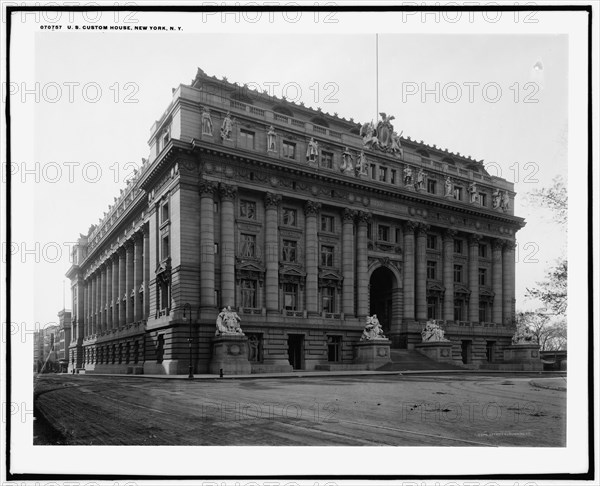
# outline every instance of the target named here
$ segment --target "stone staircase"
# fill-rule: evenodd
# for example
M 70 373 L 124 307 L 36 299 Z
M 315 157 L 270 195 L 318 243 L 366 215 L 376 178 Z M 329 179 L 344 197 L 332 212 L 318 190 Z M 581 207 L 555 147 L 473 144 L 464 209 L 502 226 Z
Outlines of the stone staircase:
M 391 349 L 390 356 L 393 361 L 377 369 L 377 371 L 397 371 L 420 370 L 424 371 L 431 370 L 460 370 L 465 369 L 461 366 L 438 362 L 431 359 L 414 350 L 400 349 Z

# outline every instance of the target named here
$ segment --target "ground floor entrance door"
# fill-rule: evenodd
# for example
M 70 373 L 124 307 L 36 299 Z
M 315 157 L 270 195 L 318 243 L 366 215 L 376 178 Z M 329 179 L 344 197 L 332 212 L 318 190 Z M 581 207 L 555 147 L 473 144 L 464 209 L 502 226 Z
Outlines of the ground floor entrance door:
M 289 362 L 295 370 L 299 370 L 303 369 L 304 363 L 304 336 L 299 334 L 288 334 L 288 350 Z
M 469 340 L 462 340 L 461 343 L 461 352 L 462 362 L 465 364 L 471 363 L 471 341 Z

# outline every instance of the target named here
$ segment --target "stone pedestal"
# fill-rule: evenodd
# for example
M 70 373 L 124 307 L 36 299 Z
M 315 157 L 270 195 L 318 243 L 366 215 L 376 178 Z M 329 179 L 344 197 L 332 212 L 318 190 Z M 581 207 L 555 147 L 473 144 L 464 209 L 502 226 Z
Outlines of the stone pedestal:
M 248 359 L 248 339 L 245 335 L 235 334 L 225 335 L 213 338 L 212 345 L 212 356 L 209 367 L 210 374 L 219 374 L 222 368 L 224 375 L 230 375 L 251 374 L 251 364 Z
M 391 362 L 390 349 L 391 341 L 384 339 L 378 339 L 374 340 L 370 340 L 360 341 L 355 344 L 355 354 L 354 363 L 362 365 L 364 370 L 375 370 L 386 364 Z
M 504 350 L 504 364 L 508 366 L 511 369 L 525 371 L 541 371 L 543 368 L 543 364 L 540 357 L 539 344 L 517 344 L 508 346 Z
M 452 363 L 454 362 L 452 351 L 452 342 L 448 341 L 438 341 L 434 342 L 424 342 L 419 344 L 415 344 L 414 349 L 421 354 L 437 362 Z

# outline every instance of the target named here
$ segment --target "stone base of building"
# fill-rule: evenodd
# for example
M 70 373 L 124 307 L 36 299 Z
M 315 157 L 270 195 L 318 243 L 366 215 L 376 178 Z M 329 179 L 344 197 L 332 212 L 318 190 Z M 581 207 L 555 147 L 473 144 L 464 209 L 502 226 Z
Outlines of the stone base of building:
M 270 373 L 284 373 L 293 371 L 293 366 L 286 360 L 282 360 L 284 359 L 271 362 L 251 363 L 251 374 Z
M 434 361 L 454 364 L 454 360 L 452 351 L 453 343 L 449 341 L 441 341 L 439 342 L 427 342 L 414 345 L 414 350 Z
M 390 350 L 391 342 L 386 339 L 382 340 L 359 341 L 354 346 L 355 353 L 354 364 L 365 366 L 361 369 L 370 370 L 374 370 L 391 362 Z
M 248 338 L 244 335 L 225 335 L 223 336 L 215 337 L 212 342 L 212 357 L 209 366 L 209 373 L 214 374 L 220 374 L 222 369 L 223 375 L 229 375 L 250 374 L 252 371 L 252 366 L 248 359 Z
M 539 344 L 518 344 L 516 345 L 511 345 L 504 348 L 504 358 L 503 369 L 508 369 L 518 371 L 543 371 L 543 364 L 540 357 Z

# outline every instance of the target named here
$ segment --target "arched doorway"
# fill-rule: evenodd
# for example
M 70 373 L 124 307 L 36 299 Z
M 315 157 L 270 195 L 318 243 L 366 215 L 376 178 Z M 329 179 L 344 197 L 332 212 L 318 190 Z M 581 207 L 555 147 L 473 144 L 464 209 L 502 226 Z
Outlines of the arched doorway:
M 396 277 L 390 269 L 385 267 L 379 267 L 373 271 L 370 280 L 369 315 L 377 314 L 379 320 L 383 327 L 384 333 L 389 333 L 393 327 L 393 323 L 400 317 L 395 315 L 394 297 L 397 293 L 398 286 Z

